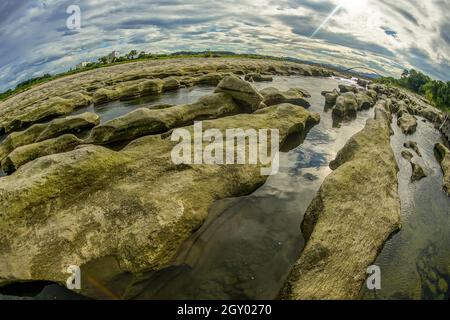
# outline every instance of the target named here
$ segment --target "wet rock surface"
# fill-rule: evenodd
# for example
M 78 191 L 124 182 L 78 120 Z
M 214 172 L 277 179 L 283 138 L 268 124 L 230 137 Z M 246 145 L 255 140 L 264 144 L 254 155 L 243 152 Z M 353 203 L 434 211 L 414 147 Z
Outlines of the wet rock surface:
M 415 132 L 417 127 L 417 122 L 416 118 L 408 113 L 405 112 L 398 118 L 397 123 L 401 129 L 404 134 L 411 134 Z
M 441 143 L 437 143 L 439 144 L 436 144 L 434 149 L 435 151 L 436 157 L 438 161 L 439 162 L 443 172 L 443 188 L 446 193 L 450 196 L 450 150 Z
M 306 108 L 310 107 L 310 103 L 306 99 L 310 94 L 301 89 L 293 88 L 283 92 L 277 89 L 272 87 L 268 87 L 259 91 L 264 98 L 263 103 L 268 106 L 269 106 L 281 103 L 289 103 L 301 106 Z
M 411 181 L 413 182 L 421 180 L 423 178 L 427 177 L 427 175 L 421 165 L 413 161 L 411 161 L 412 171 Z
M 406 149 L 407 148 L 414 150 L 415 153 L 420 157 L 422 156 L 420 151 L 416 142 L 412 141 L 408 141 L 403 144 L 403 145 Z

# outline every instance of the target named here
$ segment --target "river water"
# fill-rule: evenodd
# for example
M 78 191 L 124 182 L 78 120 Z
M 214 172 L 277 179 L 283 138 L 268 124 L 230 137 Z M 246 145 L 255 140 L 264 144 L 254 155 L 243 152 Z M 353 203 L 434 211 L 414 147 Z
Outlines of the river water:
M 334 123 L 330 111 L 325 109 L 321 91 L 337 88 L 338 84 L 349 80 L 326 78 L 304 77 L 277 77 L 270 83 L 254 83 L 258 89 L 272 86 L 282 90 L 298 87 L 308 90 L 311 94 L 309 110 L 320 114 L 321 120 L 306 136 L 298 139 L 299 146 L 280 154 L 280 169 L 278 174 L 269 177 L 265 184 L 250 195 L 218 201 L 211 207 L 208 217 L 203 226 L 184 243 L 171 267 L 158 272 L 145 274 L 126 298 L 147 299 L 271 299 L 275 298 L 304 246 L 300 226 L 304 213 L 325 178 L 331 171 L 328 166 L 348 139 L 363 128 L 367 119 L 373 116 L 373 109 L 360 112 L 355 120 L 338 124 Z M 391 141 L 399 166 L 399 192 L 401 199 L 403 229 L 388 241 L 375 263 L 381 267 L 382 277 L 382 289 L 374 292 L 361 288 L 361 299 L 413 298 L 449 298 L 448 293 L 439 292 L 439 286 L 449 282 L 450 230 L 449 214 L 450 199 L 442 190 L 442 172 L 433 155 L 433 145 L 441 139 L 439 134 L 430 124 L 419 121 L 417 133 L 406 138 L 393 121 L 394 134 Z M 99 106 L 90 106 L 79 109 L 74 113 L 92 111 L 100 115 L 102 123 L 127 113 L 139 107 L 151 107 L 160 104 L 181 104 L 195 102 L 200 96 L 214 92 L 214 87 L 194 87 L 166 93 L 160 96 L 114 102 Z M 415 158 L 426 170 L 428 177 L 410 184 L 411 167 L 400 155 L 405 140 L 417 141 L 423 158 Z
M 257 83 L 258 90 L 271 85 L 283 91 L 296 86 L 307 90 L 312 94 L 310 111 L 321 113 L 321 123 L 313 127 L 300 146 L 280 155 L 280 169 L 278 174 L 269 177 L 265 184 L 249 196 L 222 200 L 215 203 L 212 207 L 206 222 L 181 248 L 172 268 L 148 276 L 149 280 L 137 285 L 131 298 L 146 299 L 272 299 L 276 297 L 288 274 L 303 248 L 304 243 L 300 228 L 304 213 L 326 176 L 331 172 L 328 165 L 349 138 L 364 127 L 366 119 L 373 116 L 373 109 L 359 114 L 357 120 L 334 127 L 330 111 L 324 112 L 324 100 L 320 91 L 336 89 L 340 81 L 329 78 L 291 77 L 276 77 L 272 83 Z
M 419 116 L 417 131 L 411 135 L 404 135 L 396 124 L 396 119 L 394 118 L 392 127 L 394 131 L 391 142 L 399 168 L 398 178 L 399 182 L 399 194 L 401 201 L 401 217 L 402 229 L 388 240 L 374 264 L 378 265 L 381 270 L 381 290 L 369 291 L 364 285 L 361 291 L 361 298 L 368 299 L 449 299 L 448 283 L 450 285 L 450 198 L 442 189 L 442 171 L 433 153 L 434 145 L 438 142 L 443 142 L 441 134 L 428 122 L 423 122 Z M 409 141 L 416 141 L 422 157 L 410 150 L 414 156 L 413 160 L 422 166 L 428 176 L 419 181 L 410 182 L 412 168 L 407 160 L 402 157 L 403 143 Z

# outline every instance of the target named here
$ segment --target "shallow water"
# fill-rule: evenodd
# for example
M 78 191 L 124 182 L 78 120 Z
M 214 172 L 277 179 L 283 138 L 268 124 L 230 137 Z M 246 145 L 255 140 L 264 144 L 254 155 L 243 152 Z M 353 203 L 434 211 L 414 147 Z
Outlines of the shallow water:
M 211 93 L 215 87 L 207 86 L 195 86 L 197 87 L 183 88 L 177 90 L 166 92 L 163 94 L 150 96 L 129 100 L 123 100 L 111 102 L 97 106 L 91 105 L 77 109 L 71 115 L 80 114 L 86 112 L 94 112 L 100 116 L 100 122 L 102 123 L 124 115 L 139 108 L 146 107 L 150 108 L 157 105 L 167 104 L 178 105 L 192 103 L 198 100 L 202 96 Z
M 394 118 L 392 127 L 395 132 L 391 139 L 391 144 L 400 169 L 398 174 L 399 184 L 399 194 L 401 201 L 401 217 L 402 229 L 390 239 L 386 243 L 382 251 L 374 263 L 381 268 L 381 290 L 370 291 L 363 286 L 361 293 L 363 299 L 450 299 L 449 291 L 441 293 L 438 288 L 438 282 L 450 284 L 450 198 L 442 189 L 442 171 L 439 164 L 436 160 L 433 151 L 434 145 L 442 140 L 440 133 L 429 123 L 424 123 L 419 116 L 417 131 L 412 135 L 405 136 L 398 127 Z M 423 168 L 428 176 L 419 181 L 410 182 L 411 172 L 411 165 L 400 155 L 405 141 L 416 141 L 423 158 L 417 156 L 413 150 L 414 158 Z
M 350 136 L 362 129 L 367 118 L 373 116 L 373 109 L 359 114 L 357 119 L 351 122 L 342 124 L 340 128 L 332 128 L 331 111 L 324 112 L 324 100 L 320 91 L 336 89 L 339 82 L 331 78 L 276 77 L 272 83 L 256 83 L 259 89 L 270 86 L 284 90 L 294 87 L 300 87 L 306 89 L 312 94 L 310 110 L 321 114 L 321 122 L 311 129 L 302 145 L 280 156 L 280 172 L 270 177 L 265 184 L 249 196 L 218 201 L 212 206 L 206 223 L 182 247 L 172 268 L 154 274 L 145 285 L 140 284 L 137 291 L 142 291 L 134 298 L 181 299 L 272 299 L 276 297 L 287 276 L 303 247 L 304 243 L 300 228 L 303 215 L 324 179 L 331 172 L 328 165 Z

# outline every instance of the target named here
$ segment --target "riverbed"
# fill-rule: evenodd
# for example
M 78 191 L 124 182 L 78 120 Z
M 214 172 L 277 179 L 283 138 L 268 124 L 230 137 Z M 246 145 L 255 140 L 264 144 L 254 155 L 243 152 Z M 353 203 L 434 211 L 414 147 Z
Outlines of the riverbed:
M 303 249 L 304 241 L 300 228 L 304 213 L 327 175 L 331 173 L 329 164 L 351 136 L 363 128 L 367 119 L 373 117 L 373 109 L 359 112 L 356 119 L 341 123 L 335 123 L 320 91 L 336 89 L 339 83 L 350 83 L 343 79 L 293 76 L 289 77 L 275 76 L 273 82 L 254 83 L 257 88 L 275 87 L 281 90 L 298 87 L 311 92 L 309 111 L 320 113 L 321 121 L 304 137 L 296 137 L 291 143 L 289 150 L 280 154 L 280 169 L 278 174 L 269 177 L 265 184 L 248 196 L 217 201 L 211 208 L 206 222 L 181 247 L 171 267 L 157 272 L 140 275 L 140 281 L 136 283 L 125 298 L 148 299 L 274 299 L 285 282 L 290 270 Z M 394 119 L 392 127 L 394 131 L 391 142 L 400 170 L 398 176 L 402 215 L 402 229 L 389 239 L 375 262 L 381 268 L 382 290 L 373 291 L 361 289 L 361 299 L 398 299 L 404 298 L 427 299 L 448 299 L 449 295 L 440 291 L 438 284 L 449 283 L 450 265 L 450 199 L 442 190 L 442 172 L 433 154 L 433 145 L 441 140 L 439 132 L 429 124 L 420 120 L 415 134 L 408 136 L 402 134 Z M 78 109 L 74 114 L 90 111 L 99 114 L 103 123 L 141 107 L 151 108 L 158 105 L 192 103 L 202 96 L 213 92 L 214 86 L 185 88 L 160 95 L 125 101 L 117 101 L 98 106 L 90 106 Z M 411 168 L 408 162 L 400 156 L 403 143 L 410 140 L 416 141 L 422 154 L 422 158 L 415 158 L 426 170 L 428 177 L 414 183 L 410 182 Z

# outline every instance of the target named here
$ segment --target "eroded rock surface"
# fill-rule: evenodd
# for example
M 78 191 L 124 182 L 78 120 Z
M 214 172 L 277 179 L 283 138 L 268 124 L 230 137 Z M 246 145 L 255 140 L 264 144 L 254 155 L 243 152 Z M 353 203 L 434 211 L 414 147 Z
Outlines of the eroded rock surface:
M 336 104 L 332 112 L 333 116 L 339 118 L 353 118 L 355 117 L 358 110 L 358 102 L 357 102 L 355 94 L 352 92 L 347 92 L 338 96 L 336 100 Z
M 143 137 L 133 141 L 120 151 L 114 151 L 101 146 L 86 145 L 69 152 L 42 157 L 20 168 L 13 175 L 0 178 L 0 281 L 49 280 L 64 284 L 68 276 L 66 270 L 69 265 L 81 265 L 84 280 L 93 278 L 93 283 L 105 284 L 103 277 L 109 276 L 110 271 L 91 274 L 83 267 L 94 261 L 108 257 L 116 261 L 118 273 L 157 270 L 167 266 L 183 241 L 202 225 L 211 204 L 216 200 L 248 194 L 262 184 L 268 178 L 260 173 L 261 165 L 175 165 L 171 158 L 171 152 L 176 143 L 170 140 L 170 134 Z M 203 129 L 215 128 L 224 134 L 226 129 L 233 128 L 251 129 L 278 128 L 282 140 L 296 132 L 305 134 L 309 127 L 319 121 L 319 116 L 297 106 L 284 104 L 261 109 L 254 114 L 243 114 L 212 120 L 203 121 Z M 82 293 L 95 297 L 93 286 L 88 280 L 82 287 Z M 185 127 L 192 134 L 193 126 Z
M 398 125 L 401 129 L 404 134 L 411 134 L 415 132 L 417 127 L 417 122 L 416 118 L 408 113 L 404 113 L 398 118 L 397 123 Z
M 423 178 L 427 177 L 427 175 L 421 165 L 413 161 L 410 161 L 412 169 L 411 181 L 413 182 L 421 180 Z
M 258 73 L 250 73 L 245 75 L 245 79 L 246 81 L 255 82 L 268 82 L 273 81 L 273 77 L 268 75 L 262 75 Z
M 403 158 L 409 161 L 413 158 L 413 154 L 410 151 L 406 150 L 402 150 L 401 154 Z
M 49 139 L 65 134 L 72 133 L 77 133 L 85 129 L 87 129 L 99 124 L 100 120 L 98 114 L 87 112 L 82 114 L 63 118 L 59 118 L 45 124 L 36 124 L 23 131 L 11 133 L 0 145 L 0 162 L 10 153 L 15 149 L 19 147 Z
M 255 88 L 253 85 L 235 76 L 230 76 L 223 79 L 218 85 L 214 93 L 225 93 L 229 95 L 239 104 L 250 111 L 254 111 L 260 108 L 260 105 L 264 98 Z
M 192 86 L 200 84 L 216 85 L 225 77 L 231 74 L 238 74 L 257 73 L 267 75 L 272 74 L 316 76 L 330 76 L 334 73 L 323 68 L 291 62 L 257 59 L 217 58 L 213 59 L 203 58 L 194 58 L 190 59 L 175 59 L 137 62 L 123 64 L 105 68 L 101 68 L 60 78 L 55 80 L 32 88 L 22 93 L 16 95 L 0 103 L 0 133 L 16 131 L 35 123 L 70 113 L 79 107 L 86 106 L 91 103 L 98 104 L 123 98 L 128 98 L 173 90 L 180 86 Z
M 175 106 L 167 108 L 157 109 L 140 108 L 125 115 L 109 121 L 92 129 L 91 136 L 87 139 L 86 143 L 103 144 L 107 144 L 122 141 L 129 141 L 142 136 L 152 134 L 161 133 L 173 128 L 185 125 L 190 124 L 195 120 L 199 120 L 211 118 L 215 118 L 227 115 L 234 114 L 244 111 L 233 99 L 230 95 L 223 93 L 216 93 L 201 98 L 196 102 L 191 104 Z
M 439 142 L 438 144 L 436 144 L 434 149 L 437 159 L 439 162 L 441 166 L 443 173 L 443 189 L 450 197 L 450 153 L 449 149 Z
M 83 141 L 72 134 L 65 134 L 56 138 L 46 140 L 22 146 L 17 148 L 1 161 L 2 169 L 5 173 L 11 173 L 15 171 L 20 167 L 25 164 L 38 158 L 53 154 L 73 150 L 77 146 L 83 143 Z
M 369 119 L 364 129 L 350 139 L 330 166 L 335 169 L 325 180 L 306 213 L 301 227 L 307 240 L 304 250 L 293 269 L 286 285 L 280 296 L 285 299 L 357 299 L 360 288 L 366 277 L 366 269 L 375 259 L 380 249 L 389 236 L 400 227 L 400 205 L 397 189 L 397 174 L 398 170 L 395 158 L 390 146 L 390 115 L 378 104 L 375 111 L 375 119 Z
M 422 156 L 420 151 L 416 142 L 412 141 L 409 141 L 405 142 L 403 146 L 406 148 L 408 148 L 414 150 L 416 154 L 420 157 Z
M 325 98 L 326 104 L 327 106 L 331 106 L 335 104 L 338 96 L 339 96 L 339 94 L 337 90 L 335 89 L 332 91 L 323 91 L 322 94 Z
M 261 89 L 260 93 L 264 98 L 263 102 L 268 106 L 283 103 L 289 103 L 301 106 L 306 108 L 310 107 L 310 103 L 305 99 L 311 95 L 304 90 L 295 88 L 292 88 L 286 91 L 281 91 L 276 88 L 272 87 Z

